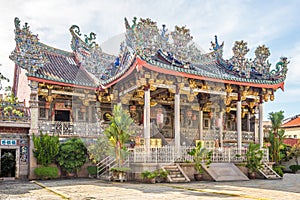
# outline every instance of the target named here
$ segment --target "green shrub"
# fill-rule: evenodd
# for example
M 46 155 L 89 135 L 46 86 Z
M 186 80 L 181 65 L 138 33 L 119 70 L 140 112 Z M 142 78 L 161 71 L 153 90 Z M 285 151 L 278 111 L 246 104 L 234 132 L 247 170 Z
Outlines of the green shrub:
M 34 172 L 37 177 L 41 179 L 51 179 L 58 178 L 58 168 L 56 167 L 39 167 L 34 169 Z
M 41 131 L 40 135 L 36 136 L 33 133 L 33 140 L 35 149 L 33 151 L 34 156 L 37 160 L 37 163 L 43 165 L 43 166 L 47 166 L 52 163 L 54 162 L 55 158 L 59 151 L 59 137 L 57 136 L 50 136 L 47 134 L 43 134 Z
M 97 166 L 88 166 L 87 169 L 89 174 L 92 175 L 96 175 L 97 173 Z
M 151 171 L 145 170 L 147 171 L 143 171 L 141 174 L 142 179 L 143 178 L 147 178 L 150 179 L 158 177 L 158 175 L 159 175 L 157 171 L 149 172 Z
M 72 173 L 77 173 L 77 169 L 78 170 L 83 166 L 87 159 L 87 150 L 83 142 L 78 138 L 73 138 L 68 140 L 64 143 L 60 145 L 57 160 L 58 163 L 65 172 Z
M 292 165 L 288 167 L 293 171 L 291 172 L 296 173 L 299 169 L 300 171 L 300 165 Z
M 277 166 L 273 166 L 273 170 L 279 175 L 282 177 L 284 173 L 283 174 L 283 169 L 286 167 L 281 165 L 275 165 Z

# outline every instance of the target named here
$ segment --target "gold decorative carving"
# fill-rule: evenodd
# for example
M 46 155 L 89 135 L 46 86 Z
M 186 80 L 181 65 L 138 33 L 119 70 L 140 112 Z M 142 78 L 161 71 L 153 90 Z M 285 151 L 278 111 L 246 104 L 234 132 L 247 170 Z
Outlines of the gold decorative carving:
M 150 85 L 150 91 L 154 91 L 158 88 L 152 85 Z
M 231 93 L 233 90 L 232 86 L 230 84 L 226 84 L 226 89 L 224 90 L 228 93 Z
M 169 88 L 168 91 L 173 94 L 177 93 L 176 92 L 175 88 Z

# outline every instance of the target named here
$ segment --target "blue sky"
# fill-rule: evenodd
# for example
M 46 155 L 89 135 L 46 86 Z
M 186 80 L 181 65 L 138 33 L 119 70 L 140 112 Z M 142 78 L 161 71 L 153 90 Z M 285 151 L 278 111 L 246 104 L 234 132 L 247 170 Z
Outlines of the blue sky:
M 83 33 L 95 32 L 97 36 L 97 42 L 100 44 L 125 31 L 124 24 L 124 16 L 131 20 L 134 16 L 144 18 L 148 17 L 157 22 L 158 26 L 166 24 L 170 31 L 176 25 L 181 26 L 185 25 L 190 29 L 194 39 L 204 51 L 208 52 L 210 47 L 210 41 L 214 39 L 214 35 L 218 35 L 219 41 L 224 41 L 224 57 L 229 59 L 232 55 L 232 48 L 235 41 L 240 40 L 246 41 L 250 50 L 246 57 L 252 58 L 256 47 L 263 44 L 270 48 L 271 55 L 269 59 L 273 67 L 281 56 L 286 56 L 291 61 L 285 85 L 285 92 L 278 90 L 275 95 L 275 101 L 264 103 L 264 118 L 267 119 L 268 113 L 281 110 L 285 111 L 285 117 L 290 117 L 300 113 L 300 68 L 298 64 L 300 60 L 300 11 L 300 1 L 295 0 L 283 1 L 275 0 L 271 1 L 251 0 L 200 0 L 196 1 L 186 0 L 179 0 L 175 1 L 167 0 L 148 1 L 128 0 L 123 1 L 111 0 L 94 1 L 90 0 L 81 1 L 61 0 L 44 1 L 40 0 L 10 0 L 1 6 L 0 11 L 1 15 L 0 24 L 0 55 L 1 73 L 13 80 L 14 63 L 7 58 L 15 46 L 14 37 L 14 17 L 19 17 L 21 24 L 28 22 L 32 32 L 39 35 L 40 41 L 51 46 L 69 51 L 71 36 L 68 29 L 73 24 L 78 25 Z

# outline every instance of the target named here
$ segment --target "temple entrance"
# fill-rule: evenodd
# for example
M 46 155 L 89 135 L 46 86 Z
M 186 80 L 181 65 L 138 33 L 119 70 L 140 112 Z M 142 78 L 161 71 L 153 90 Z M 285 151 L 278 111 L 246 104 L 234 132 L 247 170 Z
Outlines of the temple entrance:
M 59 121 L 68 122 L 70 121 L 70 111 L 66 110 L 56 110 L 55 113 L 55 121 Z
M 0 176 L 3 177 L 15 177 L 16 173 L 16 149 L 1 149 L 1 172 Z

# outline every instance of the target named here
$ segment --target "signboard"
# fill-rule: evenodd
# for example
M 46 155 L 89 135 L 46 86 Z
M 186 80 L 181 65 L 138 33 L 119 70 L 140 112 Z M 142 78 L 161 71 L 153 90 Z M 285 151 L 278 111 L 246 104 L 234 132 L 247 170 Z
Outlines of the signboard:
M 17 140 L 5 139 L 1 139 L 1 145 L 17 145 Z

